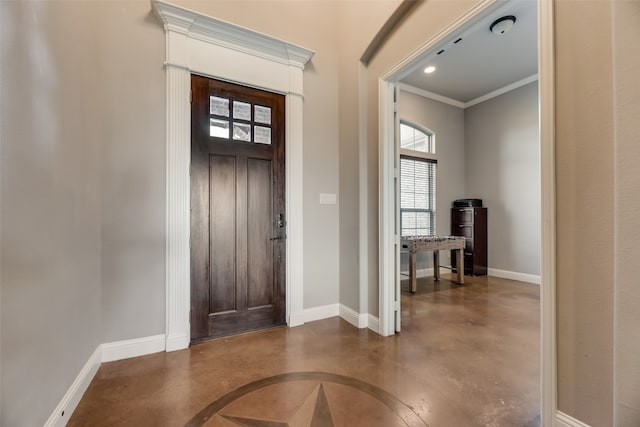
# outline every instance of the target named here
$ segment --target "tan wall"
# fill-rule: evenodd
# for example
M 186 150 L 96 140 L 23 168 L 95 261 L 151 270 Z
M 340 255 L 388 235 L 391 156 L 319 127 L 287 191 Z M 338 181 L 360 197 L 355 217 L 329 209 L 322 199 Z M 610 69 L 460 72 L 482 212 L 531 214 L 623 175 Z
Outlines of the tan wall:
M 612 425 L 613 377 L 613 342 L 614 232 L 613 97 L 611 51 L 611 2 L 561 0 L 556 3 L 556 62 L 557 262 L 558 409 L 590 425 L 603 427 Z
M 366 86 L 368 103 L 366 118 L 368 149 L 367 167 L 368 175 L 367 179 L 368 187 L 368 233 L 369 299 L 368 303 L 369 312 L 377 316 L 379 303 L 378 283 L 379 279 L 378 246 L 378 185 L 379 181 L 378 172 L 378 132 L 379 128 L 378 115 L 378 81 L 381 76 L 452 22 L 467 11 L 478 2 L 472 1 L 457 1 L 436 0 L 418 3 L 402 22 L 401 26 L 395 29 L 377 52 L 368 65 Z
M 361 306 L 359 299 L 358 245 L 359 239 L 358 207 L 359 201 L 358 172 L 359 105 L 358 78 L 360 57 L 376 33 L 400 2 L 400 0 L 380 2 L 348 2 L 319 1 L 309 2 L 242 2 L 243 8 L 238 8 L 238 2 L 219 2 L 177 1 L 182 6 L 298 44 L 317 52 L 304 73 L 305 96 L 304 111 L 305 118 L 304 131 L 304 258 L 305 308 L 340 302 L 357 311 L 368 309 Z M 319 205 L 318 198 L 320 193 L 338 193 L 338 206 Z
M 339 128 L 340 224 L 340 303 L 362 313 L 368 312 L 368 307 L 361 297 L 359 287 L 359 230 L 360 226 L 359 213 L 359 143 L 361 135 L 359 129 L 359 117 L 361 110 L 365 105 L 360 106 L 359 76 L 361 63 L 359 59 L 377 32 L 399 4 L 399 0 L 378 2 L 367 2 L 365 8 L 361 2 L 341 1 L 337 30 L 340 35 L 338 50 L 340 60 L 339 67 Z
M 637 198 L 626 195 L 637 188 L 638 171 L 635 164 L 638 132 L 637 117 L 637 97 L 633 91 L 637 86 L 637 57 L 629 49 L 634 40 L 637 46 L 637 2 L 618 2 L 615 8 L 617 19 L 614 32 L 611 2 L 558 0 L 556 4 L 556 36 L 557 236 L 557 264 L 558 402 L 560 410 L 592 426 L 614 426 L 614 361 L 616 366 L 616 422 L 622 425 L 638 425 L 638 365 L 637 312 L 638 290 L 631 284 L 635 245 L 637 241 Z M 470 4 L 458 3 L 427 2 L 420 5 L 386 43 L 371 63 L 368 72 L 368 127 L 371 206 L 369 212 L 372 235 L 377 224 L 378 77 L 429 36 L 451 21 Z M 369 247 L 369 261 L 377 274 L 377 240 L 372 238 Z M 377 305 L 377 275 L 370 278 L 370 306 Z M 612 45 L 618 58 L 615 69 L 612 63 Z M 615 220 L 620 220 L 618 233 L 614 234 Z M 616 107 L 614 111 L 614 90 L 617 90 Z M 629 254 L 617 258 L 623 250 Z M 614 290 L 617 300 L 614 313 Z M 612 31 L 617 40 L 612 43 Z
M 637 80 L 640 73 L 640 1 L 613 1 L 613 12 L 614 105 L 615 153 L 615 219 L 616 223 L 615 236 L 616 242 L 614 251 L 616 287 L 614 299 L 614 348 L 615 354 L 614 425 L 618 427 L 635 427 L 640 425 L 640 326 L 640 288 L 638 284 L 637 260 L 640 255 L 640 199 L 639 195 L 640 183 L 640 127 L 637 122 L 640 115 L 640 85 Z
M 304 198 L 303 207 L 304 263 L 304 308 L 308 308 L 337 303 L 339 299 L 339 258 L 340 254 L 339 237 L 339 205 L 319 205 L 319 193 L 339 193 L 339 131 L 338 108 L 339 80 L 338 53 L 339 35 L 337 31 L 339 3 L 335 2 L 315 1 L 311 2 L 235 1 L 204 2 L 200 1 L 177 1 L 174 3 L 198 12 L 264 33 L 310 49 L 317 52 L 304 71 L 304 113 L 303 182 Z

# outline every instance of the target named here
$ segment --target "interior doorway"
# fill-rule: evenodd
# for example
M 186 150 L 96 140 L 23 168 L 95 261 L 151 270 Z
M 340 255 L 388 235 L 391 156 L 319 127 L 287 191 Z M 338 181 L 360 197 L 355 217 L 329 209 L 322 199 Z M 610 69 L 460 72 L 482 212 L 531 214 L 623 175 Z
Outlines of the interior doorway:
M 394 142 L 392 163 L 399 171 L 391 186 L 395 202 L 395 232 L 403 239 L 424 235 L 437 236 L 466 235 L 464 257 L 466 273 L 490 275 L 540 284 L 540 179 L 539 156 L 540 139 L 538 113 L 537 9 L 534 1 L 516 2 L 511 1 L 489 7 L 425 51 L 414 63 L 397 71 L 394 76 Z M 410 174 L 404 172 L 407 155 L 411 158 L 423 157 L 437 166 L 437 177 L 426 176 L 423 185 L 407 186 L 406 179 Z M 464 233 L 463 223 L 454 220 L 451 208 L 456 199 L 471 199 L 476 216 L 480 213 L 486 221 L 464 222 L 474 233 Z M 430 253 L 418 252 L 418 264 L 423 275 L 438 276 L 440 265 L 455 269 L 456 259 L 449 260 L 449 252 L 443 251 L 438 266 L 432 265 Z M 410 271 L 406 255 L 396 261 L 399 271 Z M 492 264 L 487 264 L 487 205 L 489 209 L 488 227 L 491 231 L 489 251 Z M 417 144 L 414 140 L 418 134 L 429 144 Z M 400 287 L 400 274 L 395 274 L 395 287 Z M 395 291 L 397 302 L 401 291 Z M 401 330 L 397 321 L 394 330 Z M 438 185 L 426 185 L 437 181 Z
M 382 335 L 390 335 L 400 328 L 396 314 L 400 303 L 398 289 L 400 264 L 399 260 L 398 182 L 397 175 L 399 149 L 395 122 L 395 96 L 400 81 L 412 71 L 422 66 L 426 55 L 437 55 L 456 43 L 475 23 L 517 2 L 483 2 L 474 9 L 454 22 L 444 31 L 425 43 L 420 49 L 381 76 L 379 83 L 379 107 L 381 128 L 379 152 L 380 158 L 380 309 L 380 330 Z M 549 2 L 537 2 L 538 56 L 539 106 L 541 215 L 541 255 L 540 259 L 541 305 L 541 391 L 541 420 L 543 425 L 552 425 L 556 411 L 555 344 L 555 199 L 554 144 L 553 119 L 554 115 L 553 58 L 553 11 Z

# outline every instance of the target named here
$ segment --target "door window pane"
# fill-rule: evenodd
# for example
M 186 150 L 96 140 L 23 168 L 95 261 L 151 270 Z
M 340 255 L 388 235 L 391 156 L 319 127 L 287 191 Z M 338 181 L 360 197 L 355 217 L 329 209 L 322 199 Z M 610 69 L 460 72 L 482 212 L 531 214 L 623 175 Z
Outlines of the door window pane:
M 229 121 L 216 119 L 210 118 L 210 136 L 215 137 L 229 139 Z
M 254 126 L 254 141 L 257 143 L 267 144 L 271 144 L 271 128 L 267 127 L 259 126 Z
M 210 96 L 210 114 L 226 117 L 229 117 L 229 105 L 230 99 L 224 98 L 214 96 Z
M 234 140 L 251 142 L 251 127 L 249 124 L 237 123 L 233 122 L 233 138 Z
M 269 124 L 270 126 L 271 122 L 271 108 L 257 105 L 255 105 L 254 108 L 254 121 L 258 123 Z
M 233 118 L 237 119 L 249 121 L 251 120 L 251 104 L 237 101 L 233 101 Z

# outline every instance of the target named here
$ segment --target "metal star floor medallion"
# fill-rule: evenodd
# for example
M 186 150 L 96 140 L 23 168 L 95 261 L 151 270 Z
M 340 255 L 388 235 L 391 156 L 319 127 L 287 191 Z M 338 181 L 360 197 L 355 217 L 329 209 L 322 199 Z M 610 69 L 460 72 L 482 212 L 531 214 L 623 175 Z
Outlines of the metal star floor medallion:
M 427 425 L 411 408 L 389 393 L 373 385 L 354 378 L 323 372 L 295 372 L 265 378 L 248 384 L 228 393 L 212 402 L 197 414 L 187 423 L 188 427 L 202 426 L 213 427 L 290 427 L 307 426 L 314 427 L 365 426 L 418 426 L 423 427 Z

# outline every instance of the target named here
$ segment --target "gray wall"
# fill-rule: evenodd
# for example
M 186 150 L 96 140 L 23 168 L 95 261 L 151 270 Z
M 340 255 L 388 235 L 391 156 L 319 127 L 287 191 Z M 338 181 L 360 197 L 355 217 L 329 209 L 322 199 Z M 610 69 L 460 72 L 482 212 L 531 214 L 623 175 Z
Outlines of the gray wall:
M 101 231 L 100 158 L 105 126 L 100 117 L 102 106 L 94 27 L 97 21 L 96 9 L 88 3 L 1 2 L 1 62 L 0 152 L 1 172 L 0 203 L 1 256 L 0 260 L 1 306 L 1 425 L 6 426 L 35 426 L 43 424 L 101 341 L 100 235 Z
M 465 197 L 465 113 L 463 109 L 420 96 L 406 91 L 401 91 L 399 101 L 399 115 L 401 120 L 406 120 L 411 123 L 425 127 L 434 132 L 437 162 L 436 223 L 436 234 L 443 235 L 450 235 L 450 208 L 453 200 Z M 431 253 L 420 253 L 417 260 L 417 269 L 433 268 L 433 263 Z M 450 256 L 449 251 L 442 251 L 440 262 L 443 265 L 450 265 Z M 404 254 L 401 257 L 401 269 L 405 272 L 408 268 L 408 255 Z
M 148 2 L 117 2 L 0 2 L 2 17 L 2 180 L 1 325 L 2 425 L 42 425 L 98 344 L 164 333 L 165 217 L 165 110 L 164 33 Z M 183 6 L 308 47 L 317 53 L 305 71 L 303 186 L 304 197 L 304 308 L 309 308 L 341 302 L 340 281 L 344 280 L 344 303 L 359 310 L 358 264 L 340 262 L 341 246 L 357 243 L 357 229 L 350 228 L 351 237 L 340 241 L 339 203 L 346 199 L 344 215 L 353 222 L 358 213 L 350 202 L 358 198 L 352 182 L 345 181 L 345 193 L 340 192 L 340 162 L 340 135 L 355 135 L 346 151 L 357 147 L 358 119 L 340 126 L 339 111 L 357 110 L 358 97 L 339 98 L 340 80 L 357 81 L 359 55 L 397 2 L 381 3 L 368 8 L 368 21 L 362 34 L 344 21 L 341 34 L 336 33 L 340 12 L 356 15 L 356 6 L 330 2 L 244 2 L 176 2 Z M 337 193 L 339 205 L 319 205 L 319 193 Z M 344 70 L 339 70 L 340 54 L 350 63 Z M 344 40 L 353 38 L 347 50 Z
M 540 275 L 540 249 L 541 241 L 539 147 L 537 83 L 532 83 L 464 110 L 459 108 L 401 90 L 399 107 L 400 118 L 431 129 L 436 134 L 436 151 L 438 160 L 437 179 L 437 234 L 450 234 L 450 208 L 453 200 L 464 197 L 481 198 L 488 209 L 489 248 L 489 267 L 511 272 Z M 432 268 L 432 257 L 428 254 L 420 254 L 418 258 L 418 269 Z M 404 254 L 400 259 L 403 271 L 408 268 L 408 257 Z M 443 254 L 442 265 L 450 264 L 449 254 Z
M 100 64 L 100 82 L 93 91 L 103 107 L 99 119 L 104 129 L 100 148 L 101 162 L 101 272 L 103 321 L 102 342 L 111 342 L 165 333 L 165 103 L 164 42 L 164 32 L 146 2 L 120 2 L 113 4 L 98 2 L 92 7 L 100 13 L 100 19 L 94 29 L 98 42 L 95 60 Z
M 465 130 L 466 197 L 483 199 L 484 206 L 488 208 L 488 264 L 490 268 L 540 276 L 541 227 L 539 139 L 538 116 L 538 83 L 532 83 L 466 109 L 464 117 Z

